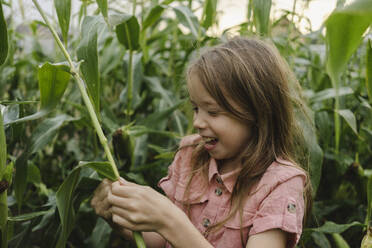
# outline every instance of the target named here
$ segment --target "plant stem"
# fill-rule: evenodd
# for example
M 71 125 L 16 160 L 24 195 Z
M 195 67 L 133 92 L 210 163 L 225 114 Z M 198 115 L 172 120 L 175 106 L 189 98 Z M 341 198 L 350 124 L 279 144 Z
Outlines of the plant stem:
M 93 105 L 90 100 L 84 82 L 80 76 L 78 70 L 71 59 L 70 55 L 65 48 L 59 37 L 47 18 L 46 18 L 45 14 L 36 0 L 32 0 L 44 20 L 46 24 L 49 28 L 58 45 L 62 51 L 64 55 L 68 61 L 70 68 L 71 73 L 74 77 L 78 85 L 80 91 L 82 95 L 83 100 L 86 106 L 97 134 L 112 168 L 114 172 L 116 177 L 119 178 L 120 176 L 108 145 L 107 139 L 106 138 L 99 123 L 96 113 L 95 113 Z
M 7 236 L 7 220 L 8 216 L 7 195 L 7 190 L 6 190 L 0 193 L 0 221 L 1 243 L 1 247 L 8 247 Z M 3 122 L 3 118 L 0 109 L 0 181 L 2 181 L 5 172 L 6 166 L 6 160 L 7 154 L 6 145 L 6 141 Z
M 127 118 L 127 122 L 130 123 L 131 119 L 131 114 L 133 95 L 133 51 L 132 48 L 129 52 L 128 68 L 127 89 L 127 114 L 126 112 Z M 127 27 L 126 30 L 127 32 Z
M 80 76 L 78 67 L 76 68 L 69 54 L 65 48 L 59 37 L 47 18 L 46 18 L 45 14 L 36 0 L 32 0 L 47 25 L 51 31 L 53 36 L 64 55 L 68 61 L 70 68 L 71 73 L 74 77 L 77 83 L 79 88 L 82 95 L 83 100 L 87 108 L 92 121 L 94 127 L 108 159 L 116 178 L 119 179 L 120 175 L 117 168 L 108 145 L 107 139 L 104 134 L 100 125 L 92 103 L 91 102 L 87 93 L 86 87 L 84 82 Z M 136 243 L 139 248 L 146 247 L 141 233 L 137 232 L 134 232 L 134 235 Z
M 1 239 L 1 247 L 8 247 L 7 232 L 7 223 L 8 215 L 7 196 L 7 190 L 3 191 L 5 192 L 0 193 L 0 215 L 1 221 L 0 225 Z

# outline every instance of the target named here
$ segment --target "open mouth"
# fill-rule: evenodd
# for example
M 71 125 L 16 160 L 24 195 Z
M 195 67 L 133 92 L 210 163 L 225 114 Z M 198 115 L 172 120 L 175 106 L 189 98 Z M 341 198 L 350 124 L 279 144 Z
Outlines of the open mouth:
M 208 137 L 203 139 L 205 145 L 203 146 L 208 150 L 210 150 L 214 148 L 218 141 L 218 139 L 216 138 Z

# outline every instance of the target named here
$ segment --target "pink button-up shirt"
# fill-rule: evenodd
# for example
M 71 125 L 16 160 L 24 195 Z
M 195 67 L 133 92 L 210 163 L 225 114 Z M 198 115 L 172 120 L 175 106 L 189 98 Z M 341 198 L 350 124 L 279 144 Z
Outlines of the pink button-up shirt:
M 230 210 L 230 198 L 240 169 L 224 174 L 219 174 L 216 161 L 211 159 L 209 165 L 208 184 L 204 183 L 204 178 L 200 175 L 195 175 L 190 186 L 188 201 L 190 205 L 189 218 L 194 225 L 207 239 L 214 247 L 223 248 L 230 248 L 245 247 L 249 236 L 272 229 L 279 228 L 289 233 L 287 247 L 293 248 L 299 240 L 302 230 L 302 222 L 304 211 L 303 189 L 306 176 L 301 170 L 293 166 L 287 161 L 280 160 L 274 162 L 270 165 L 253 191 L 254 192 L 245 203 L 243 209 L 243 218 L 241 223 L 239 213 L 225 223 L 222 228 L 214 232 L 205 233 L 208 226 L 225 219 Z M 159 185 L 170 199 L 187 214 L 187 210 L 183 207 L 185 189 L 189 178 L 191 168 L 190 163 L 193 147 L 189 145 L 178 152 L 169 168 L 168 175 L 160 180 Z M 181 140 L 180 147 L 198 142 L 202 138 L 198 135 L 190 135 Z M 165 247 L 171 247 L 169 243 Z

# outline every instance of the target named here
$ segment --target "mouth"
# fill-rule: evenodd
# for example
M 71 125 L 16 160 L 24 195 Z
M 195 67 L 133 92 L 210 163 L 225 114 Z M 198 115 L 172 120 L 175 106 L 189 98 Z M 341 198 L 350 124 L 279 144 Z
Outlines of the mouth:
M 216 145 L 218 141 L 218 139 L 217 138 L 209 137 L 203 137 L 204 147 L 207 150 L 212 150 Z

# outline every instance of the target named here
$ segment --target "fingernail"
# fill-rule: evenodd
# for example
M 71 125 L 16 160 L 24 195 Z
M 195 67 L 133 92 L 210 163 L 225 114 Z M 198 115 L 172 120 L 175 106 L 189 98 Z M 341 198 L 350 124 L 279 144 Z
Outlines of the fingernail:
M 126 183 L 125 179 L 121 177 L 119 177 L 119 182 L 122 184 Z

